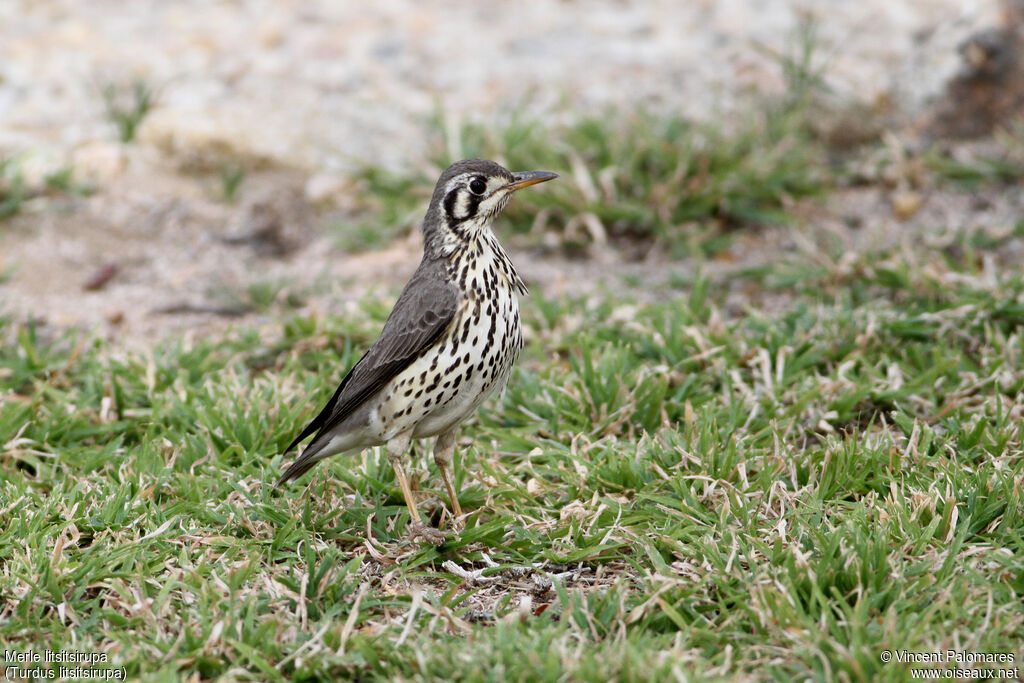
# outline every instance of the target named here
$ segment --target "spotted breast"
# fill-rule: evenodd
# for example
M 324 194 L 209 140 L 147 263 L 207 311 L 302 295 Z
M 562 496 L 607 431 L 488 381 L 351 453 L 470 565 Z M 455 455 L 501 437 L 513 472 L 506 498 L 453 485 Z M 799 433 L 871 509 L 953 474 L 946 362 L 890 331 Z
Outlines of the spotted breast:
M 433 436 L 461 422 L 484 402 L 495 390 L 503 391 L 523 343 L 518 296 L 528 292 L 510 260 L 493 235 L 482 235 L 459 260 L 449 263 L 447 270 L 449 279 L 461 292 L 460 302 L 449 328 L 434 346 L 427 349 L 404 371 L 397 376 L 370 415 L 370 427 L 383 442 L 410 428 L 414 438 Z

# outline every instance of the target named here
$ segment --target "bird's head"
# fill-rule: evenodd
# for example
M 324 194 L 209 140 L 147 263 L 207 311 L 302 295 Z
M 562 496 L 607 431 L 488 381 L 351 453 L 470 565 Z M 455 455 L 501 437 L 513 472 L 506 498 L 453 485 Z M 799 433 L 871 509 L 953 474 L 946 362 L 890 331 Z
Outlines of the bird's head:
M 541 171 L 523 172 L 511 172 L 495 162 L 479 159 L 467 159 L 455 163 L 442 173 L 435 188 L 423 226 L 425 237 L 429 246 L 440 248 L 446 244 L 475 241 L 490 225 L 493 220 L 507 204 L 514 191 L 559 177 L 554 173 Z

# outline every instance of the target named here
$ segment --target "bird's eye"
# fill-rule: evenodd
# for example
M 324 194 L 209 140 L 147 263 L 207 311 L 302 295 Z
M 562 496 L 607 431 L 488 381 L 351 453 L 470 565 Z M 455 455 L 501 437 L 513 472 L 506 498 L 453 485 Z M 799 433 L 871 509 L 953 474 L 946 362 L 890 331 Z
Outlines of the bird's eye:
M 469 188 L 473 193 L 477 195 L 481 195 L 485 192 L 487 187 L 486 182 L 482 178 L 476 177 L 471 180 L 469 184 Z

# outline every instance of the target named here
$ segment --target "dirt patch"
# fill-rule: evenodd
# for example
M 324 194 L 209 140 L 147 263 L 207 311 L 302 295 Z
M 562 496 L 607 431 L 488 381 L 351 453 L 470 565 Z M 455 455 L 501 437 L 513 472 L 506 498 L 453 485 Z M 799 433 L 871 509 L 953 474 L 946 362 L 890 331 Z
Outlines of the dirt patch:
M 80 326 L 129 345 L 268 321 L 278 298 L 300 291 L 300 310 L 338 311 L 370 290 L 393 292 L 401 286 L 419 261 L 419 235 L 412 234 L 379 251 L 355 254 L 340 248 L 331 225 L 355 220 L 364 199 L 348 171 L 357 159 L 397 167 L 416 162 L 432 132 L 423 123 L 440 99 L 446 126 L 466 117 L 488 119 L 518 100 L 528 109 L 572 113 L 624 100 L 698 116 L 730 110 L 752 90 L 771 93 L 785 87 L 779 55 L 790 53 L 800 23 L 813 18 L 830 88 L 864 103 L 900 94 L 900 107 L 912 112 L 958 68 L 957 46 L 986 26 L 999 31 L 1000 3 L 981 3 L 969 14 L 952 0 L 935 0 L 895 13 L 889 3 L 800 3 L 767 9 L 762 3 L 685 3 L 629 8 L 611 4 L 580 14 L 553 0 L 490 13 L 471 3 L 433 11 L 395 0 L 356 10 L 324 2 L 263 12 L 244 4 L 169 8 L 158 2 L 120 4 L 55 1 L 11 4 L 0 10 L 0 154 L 16 159 L 28 185 L 41 188 L 44 175 L 63 168 L 95 188 L 94 194 L 48 193 L 26 200 L 19 214 L 0 224 L 0 311 L 19 320 L 36 319 L 57 328 Z M 916 189 L 909 210 L 893 200 L 896 185 L 839 191 L 828 202 L 795 205 L 796 229 L 752 231 L 700 267 L 715 277 L 790 257 L 821 236 L 859 250 L 956 225 L 1012 221 L 1020 209 L 1020 193 L 995 190 L 978 196 Z M 528 250 L 512 254 L 530 286 L 547 294 L 583 293 L 633 282 L 639 296 L 655 296 L 675 276 L 697 270 L 697 262 L 671 260 L 655 249 L 641 261 L 610 247 L 575 260 Z M 101 85 L 140 77 L 157 87 L 157 105 L 141 124 L 136 142 L 117 144 L 97 93 Z M 243 169 L 235 197 L 226 174 Z

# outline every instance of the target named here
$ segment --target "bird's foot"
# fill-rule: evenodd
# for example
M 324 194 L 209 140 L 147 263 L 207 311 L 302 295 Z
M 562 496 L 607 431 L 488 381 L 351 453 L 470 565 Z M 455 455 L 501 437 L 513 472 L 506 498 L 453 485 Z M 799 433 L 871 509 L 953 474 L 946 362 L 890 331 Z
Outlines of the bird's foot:
M 413 540 L 419 538 L 434 545 L 441 545 L 450 534 L 418 521 L 413 520 L 409 522 L 406 528 L 408 537 Z

